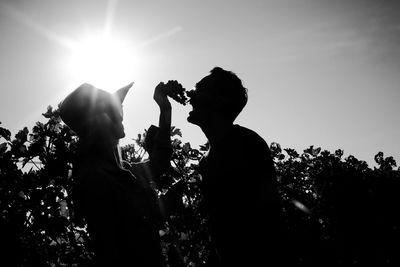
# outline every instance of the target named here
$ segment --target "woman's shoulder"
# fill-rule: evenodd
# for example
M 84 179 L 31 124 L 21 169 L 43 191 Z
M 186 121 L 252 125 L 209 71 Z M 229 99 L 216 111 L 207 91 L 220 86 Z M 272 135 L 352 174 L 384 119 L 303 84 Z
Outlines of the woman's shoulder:
M 86 190 L 84 191 L 93 191 L 98 192 L 115 190 L 122 187 L 127 187 L 135 182 L 135 177 L 128 171 L 123 169 L 115 168 L 103 168 L 99 166 L 86 166 L 78 170 L 74 176 L 75 182 L 75 186 L 81 188 Z
M 75 188 L 79 188 L 87 192 L 90 191 L 98 191 L 109 186 L 107 180 L 109 180 L 108 176 L 105 172 L 105 171 L 100 168 L 87 167 L 83 167 L 81 168 L 80 168 L 75 172 L 74 179 Z

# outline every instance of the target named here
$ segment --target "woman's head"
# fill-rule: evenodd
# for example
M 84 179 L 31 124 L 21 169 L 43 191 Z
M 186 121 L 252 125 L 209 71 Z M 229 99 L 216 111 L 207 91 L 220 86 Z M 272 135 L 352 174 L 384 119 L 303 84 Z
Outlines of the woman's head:
M 124 129 L 122 123 L 123 118 L 122 103 L 128 91 L 132 85 L 132 83 L 111 94 L 88 84 L 83 84 L 68 95 L 60 105 L 60 115 L 63 121 L 82 138 L 90 137 L 96 139 L 100 138 L 104 140 L 116 141 L 125 136 Z

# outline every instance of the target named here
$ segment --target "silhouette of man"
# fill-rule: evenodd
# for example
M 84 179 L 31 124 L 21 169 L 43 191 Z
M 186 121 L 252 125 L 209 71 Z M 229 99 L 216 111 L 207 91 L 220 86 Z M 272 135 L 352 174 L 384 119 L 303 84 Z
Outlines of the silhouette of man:
M 210 145 L 210 149 L 202 159 L 200 163 L 199 170 L 202 176 L 202 191 L 204 195 L 205 207 L 208 213 L 212 244 L 214 255 L 208 264 L 213 266 L 276 266 L 284 260 L 279 256 L 281 252 L 281 206 L 278 194 L 276 176 L 268 145 L 256 132 L 233 123 L 247 102 L 247 89 L 243 87 L 241 80 L 232 72 L 217 67 L 212 70 L 210 74 L 197 83 L 194 90 L 188 93 L 193 110 L 189 114 L 187 119 L 191 123 L 199 126 L 206 136 Z

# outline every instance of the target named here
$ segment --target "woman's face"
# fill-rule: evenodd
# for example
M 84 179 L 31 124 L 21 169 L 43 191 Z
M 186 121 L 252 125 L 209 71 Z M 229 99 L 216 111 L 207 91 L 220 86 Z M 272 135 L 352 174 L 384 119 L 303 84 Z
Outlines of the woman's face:
M 124 127 L 122 123 L 123 119 L 123 112 L 122 105 L 119 105 L 113 109 L 112 110 L 109 115 L 110 119 L 109 127 L 112 132 L 112 137 L 116 139 L 120 139 L 124 137 L 125 137 Z
M 122 123 L 123 119 L 123 113 L 121 105 L 115 105 L 115 107 L 111 107 L 98 113 L 95 117 L 91 124 L 90 123 L 89 129 L 92 133 L 91 135 L 95 137 L 95 138 L 99 138 L 114 141 L 118 140 L 125 137 L 124 127 Z

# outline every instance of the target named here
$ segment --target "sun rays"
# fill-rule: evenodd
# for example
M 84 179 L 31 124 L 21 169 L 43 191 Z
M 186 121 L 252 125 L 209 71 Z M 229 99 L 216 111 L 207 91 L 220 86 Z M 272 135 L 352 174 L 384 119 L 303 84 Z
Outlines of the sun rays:
M 136 61 L 140 59 L 137 55 L 136 59 L 133 54 L 133 50 L 122 42 L 112 38 L 109 36 L 92 36 L 73 47 L 70 65 L 70 70 L 73 74 L 73 77 L 81 82 L 85 81 L 91 83 L 96 86 L 108 90 L 114 90 L 118 86 L 132 81 L 135 72 L 134 68 Z
M 59 57 L 66 62 L 60 62 L 64 67 L 66 77 L 70 80 L 70 84 L 65 87 L 75 86 L 85 82 L 90 83 L 100 88 L 111 91 L 140 77 L 146 76 L 141 71 L 141 66 L 144 60 L 149 60 L 146 56 L 144 48 L 168 38 L 182 31 L 182 27 L 178 26 L 173 27 L 153 37 L 131 44 L 128 33 L 124 36 L 115 36 L 113 32 L 115 18 L 118 6 L 118 0 L 108 0 L 105 5 L 104 20 L 104 24 L 100 26 L 101 30 L 100 33 L 88 32 L 82 33 L 77 31 L 74 38 L 64 35 L 51 28 L 51 26 L 46 26 L 37 21 L 32 18 L 21 9 L 15 7 L 9 4 L 0 3 L 0 13 L 5 15 L 13 21 L 30 29 L 40 36 L 65 48 L 65 55 Z M 82 38 L 75 38 L 81 34 Z
M 0 2 L 0 13 L 6 16 L 15 22 L 24 26 L 30 29 L 38 34 L 43 37 L 62 46 L 67 48 L 71 48 L 74 44 L 73 40 L 65 36 L 56 33 L 50 30 L 46 27 L 32 19 L 28 15 L 17 9 L 7 4 Z

